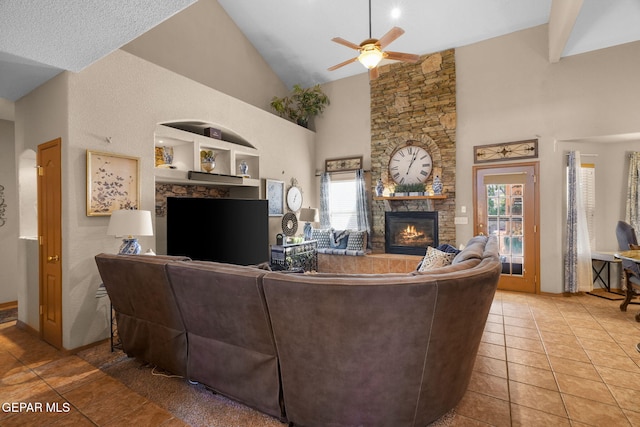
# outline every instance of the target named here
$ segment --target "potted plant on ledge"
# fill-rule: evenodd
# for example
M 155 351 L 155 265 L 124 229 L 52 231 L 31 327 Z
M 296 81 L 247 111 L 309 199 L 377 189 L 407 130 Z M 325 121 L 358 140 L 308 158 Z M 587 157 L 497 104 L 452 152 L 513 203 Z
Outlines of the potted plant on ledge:
M 280 98 L 275 96 L 270 103 L 271 108 L 283 117 L 295 122 L 299 125 L 307 128 L 309 124 L 309 119 L 322 113 L 324 109 L 329 103 L 329 98 L 322 91 L 319 84 L 309 88 L 303 88 L 297 84 L 293 86 L 292 93 L 288 96 Z

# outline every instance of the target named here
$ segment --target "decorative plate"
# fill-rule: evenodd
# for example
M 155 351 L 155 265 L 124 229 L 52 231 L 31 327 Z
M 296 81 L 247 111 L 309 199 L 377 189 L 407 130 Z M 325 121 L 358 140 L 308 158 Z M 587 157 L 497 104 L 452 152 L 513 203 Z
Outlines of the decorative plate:
M 282 227 L 283 233 L 287 236 L 293 236 L 296 232 L 298 228 L 298 223 L 297 218 L 295 214 L 291 212 L 288 212 L 283 215 L 282 223 Z

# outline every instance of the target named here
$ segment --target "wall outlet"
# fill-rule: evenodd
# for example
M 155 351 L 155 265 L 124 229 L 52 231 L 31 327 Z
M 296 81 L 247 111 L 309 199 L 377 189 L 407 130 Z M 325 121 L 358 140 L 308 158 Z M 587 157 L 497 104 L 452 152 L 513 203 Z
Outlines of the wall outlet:
M 468 217 L 464 216 L 466 217 L 455 217 L 454 220 L 454 224 L 468 224 Z

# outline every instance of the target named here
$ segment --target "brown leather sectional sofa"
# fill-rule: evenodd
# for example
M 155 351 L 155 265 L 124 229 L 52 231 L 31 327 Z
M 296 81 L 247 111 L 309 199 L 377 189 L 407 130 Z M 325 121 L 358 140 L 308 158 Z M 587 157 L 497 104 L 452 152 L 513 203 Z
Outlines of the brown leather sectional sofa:
M 466 391 L 501 269 L 496 239 L 477 236 L 472 239 L 451 265 L 427 272 L 404 274 L 289 274 L 219 263 L 181 260 L 175 257 L 128 256 L 102 254 L 95 256 L 98 267 L 116 312 L 120 337 L 126 353 L 205 385 L 218 392 L 296 426 L 425 426 L 456 406 Z

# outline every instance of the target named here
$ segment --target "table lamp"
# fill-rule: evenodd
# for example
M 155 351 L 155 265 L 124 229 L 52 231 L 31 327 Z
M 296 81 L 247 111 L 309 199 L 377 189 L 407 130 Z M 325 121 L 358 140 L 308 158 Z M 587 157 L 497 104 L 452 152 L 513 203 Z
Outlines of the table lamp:
M 119 254 L 126 254 L 135 255 L 140 254 L 141 248 L 137 240 L 134 236 L 152 236 L 153 232 L 151 212 L 143 210 L 114 210 L 111 214 L 107 232 L 107 235 L 122 236 L 128 236 L 123 239 L 123 243 L 119 250 Z
M 311 222 L 316 222 L 319 220 L 318 215 L 318 209 L 314 208 L 302 208 L 300 211 L 300 221 L 304 221 L 305 223 L 303 230 L 304 232 L 304 236 L 305 240 L 311 240 L 312 234 L 312 229 Z

